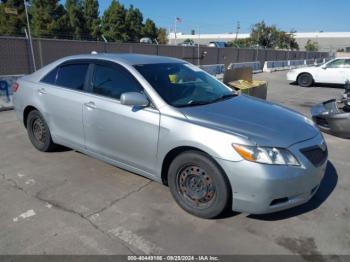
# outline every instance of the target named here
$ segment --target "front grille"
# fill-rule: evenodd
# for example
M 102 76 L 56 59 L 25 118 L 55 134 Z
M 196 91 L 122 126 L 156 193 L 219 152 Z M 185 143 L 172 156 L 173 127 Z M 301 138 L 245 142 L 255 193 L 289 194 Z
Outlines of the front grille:
M 305 148 L 300 150 L 305 157 L 315 166 L 317 167 L 323 164 L 326 160 L 328 156 L 328 151 L 326 147 L 325 150 L 323 150 L 318 146 L 312 146 L 314 147 Z

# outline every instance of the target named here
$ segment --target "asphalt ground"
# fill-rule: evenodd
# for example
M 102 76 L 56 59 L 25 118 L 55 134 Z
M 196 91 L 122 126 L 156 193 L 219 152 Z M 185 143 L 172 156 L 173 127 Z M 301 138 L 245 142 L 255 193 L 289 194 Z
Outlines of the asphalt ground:
M 175 204 L 167 187 L 157 183 L 107 164 L 72 150 L 63 150 L 53 153 L 40 153 L 30 144 L 24 126 L 17 121 L 13 111 L 0 112 L 0 254 L 208 254 L 260 254 L 343 255 L 350 254 L 350 141 L 325 134 L 329 150 L 329 162 L 326 174 L 318 192 L 311 201 L 299 207 L 273 214 L 256 216 L 229 212 L 216 220 L 204 220 L 188 214 Z M 268 100 L 282 104 L 308 115 L 310 106 L 331 98 L 338 97 L 344 90 L 338 87 L 317 86 L 310 88 L 304 88 L 289 84 L 285 79 L 285 72 L 256 74 L 254 78 L 268 81 Z

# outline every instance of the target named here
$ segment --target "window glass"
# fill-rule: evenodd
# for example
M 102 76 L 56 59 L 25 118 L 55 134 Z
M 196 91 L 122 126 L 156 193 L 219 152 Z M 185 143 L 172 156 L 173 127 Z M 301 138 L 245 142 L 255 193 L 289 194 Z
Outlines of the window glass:
M 56 81 L 56 85 L 76 90 L 83 90 L 86 75 L 88 67 L 88 64 L 71 64 L 67 65 L 64 65 L 59 68 Z
M 350 59 L 346 59 L 345 63 L 345 67 L 348 68 L 350 68 Z
M 165 63 L 163 64 L 153 64 L 135 65 L 135 67 L 166 102 L 171 105 L 177 107 L 199 105 L 213 103 L 234 96 L 233 92 L 226 86 L 196 67 L 190 64 L 170 63 Z
M 122 93 L 129 92 L 141 92 L 143 89 L 134 77 L 125 68 L 116 65 L 112 66 L 104 65 L 99 65 L 95 65 L 95 70 L 93 80 L 93 93 L 113 98 L 119 99 Z
M 340 68 L 344 67 L 345 63 L 345 59 L 338 59 L 336 60 L 335 60 L 331 62 L 326 66 L 329 68 Z
M 45 83 L 51 84 L 55 84 L 56 80 L 57 73 L 58 69 L 58 68 L 57 66 L 54 70 L 50 71 L 47 75 L 43 77 L 41 81 Z

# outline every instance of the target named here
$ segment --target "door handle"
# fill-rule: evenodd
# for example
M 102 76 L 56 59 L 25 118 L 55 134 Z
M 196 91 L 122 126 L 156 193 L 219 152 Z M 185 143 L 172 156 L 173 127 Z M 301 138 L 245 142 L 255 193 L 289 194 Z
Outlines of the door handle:
M 90 101 L 91 102 L 84 103 L 85 106 L 90 109 L 96 109 L 96 106 L 94 102 Z
M 40 88 L 39 90 L 38 88 L 38 92 L 40 95 L 47 94 L 46 90 L 44 88 Z

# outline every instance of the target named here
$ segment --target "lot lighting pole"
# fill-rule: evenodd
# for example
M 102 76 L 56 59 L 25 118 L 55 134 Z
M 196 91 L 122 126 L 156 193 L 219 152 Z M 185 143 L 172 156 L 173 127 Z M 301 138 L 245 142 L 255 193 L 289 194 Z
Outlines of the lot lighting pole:
M 32 39 L 31 34 L 29 18 L 28 11 L 27 6 L 28 8 L 28 2 L 25 0 L 24 0 L 24 4 L 26 17 L 28 30 L 28 36 L 31 52 L 33 63 L 33 67 L 35 72 L 36 70 L 36 66 L 34 54 Z
M 177 28 L 177 18 L 175 18 L 174 29 L 174 45 L 178 44 L 177 43 L 177 39 L 175 38 L 177 38 L 176 34 Z

